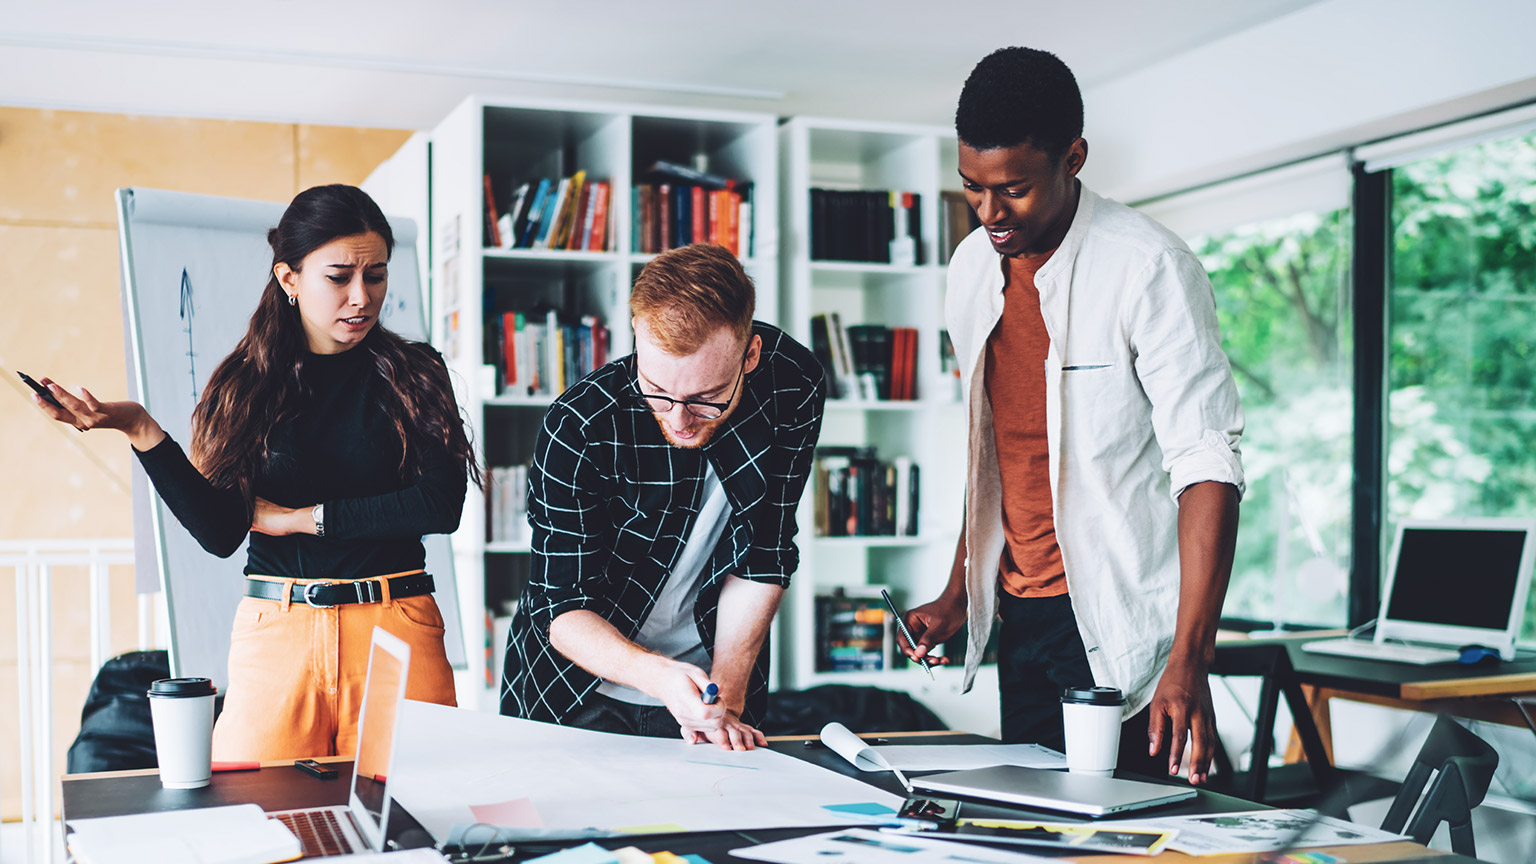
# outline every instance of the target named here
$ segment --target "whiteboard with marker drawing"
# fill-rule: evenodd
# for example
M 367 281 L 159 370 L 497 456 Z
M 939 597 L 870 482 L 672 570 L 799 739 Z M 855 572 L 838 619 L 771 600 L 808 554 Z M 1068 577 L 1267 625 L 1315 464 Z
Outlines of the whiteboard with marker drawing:
M 129 391 L 184 449 L 189 447 L 191 414 L 209 374 L 242 337 L 270 271 L 271 251 L 265 236 L 281 217 L 285 204 L 135 188 L 117 190 L 118 217 Z M 227 660 L 233 613 L 243 594 L 244 546 L 227 560 L 205 552 L 154 493 L 135 460 L 134 464 L 134 532 L 140 590 L 154 590 L 155 573 L 169 609 L 172 675 L 209 677 L 222 689 L 227 682 Z M 410 220 L 390 218 L 395 240 L 387 301 L 379 322 L 405 338 L 425 341 L 426 332 L 415 225 Z M 426 536 L 426 569 L 435 576 L 438 602 L 447 625 L 446 650 L 456 669 L 466 665 L 448 536 Z

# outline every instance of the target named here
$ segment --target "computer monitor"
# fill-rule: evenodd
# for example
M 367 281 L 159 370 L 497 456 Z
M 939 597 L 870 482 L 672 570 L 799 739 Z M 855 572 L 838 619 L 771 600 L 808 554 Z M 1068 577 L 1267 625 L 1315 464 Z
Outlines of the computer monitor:
M 1457 645 L 1476 644 L 1497 650 L 1505 660 L 1514 660 L 1514 647 L 1523 621 L 1536 547 L 1536 519 L 1508 518 L 1484 518 L 1452 520 L 1404 519 L 1397 526 L 1375 634 L 1377 643 L 1391 639 Z

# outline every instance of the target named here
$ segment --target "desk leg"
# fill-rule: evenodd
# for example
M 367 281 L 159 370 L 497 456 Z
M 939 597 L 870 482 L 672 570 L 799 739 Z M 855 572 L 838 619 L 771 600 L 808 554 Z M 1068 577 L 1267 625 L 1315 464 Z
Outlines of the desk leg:
M 1528 729 L 1530 729 L 1536 735 L 1536 721 L 1534 721 L 1529 707 L 1533 700 L 1532 697 L 1517 697 L 1510 698 L 1510 700 L 1518 710 Z
M 1338 692 L 1313 685 L 1300 685 L 1306 703 L 1313 717 L 1315 727 L 1318 733 L 1322 750 L 1326 754 L 1329 764 L 1333 764 L 1333 745 L 1331 731 L 1331 721 L 1330 700 Z M 1303 740 L 1298 730 L 1294 725 L 1286 753 L 1286 763 L 1294 763 L 1304 757 Z

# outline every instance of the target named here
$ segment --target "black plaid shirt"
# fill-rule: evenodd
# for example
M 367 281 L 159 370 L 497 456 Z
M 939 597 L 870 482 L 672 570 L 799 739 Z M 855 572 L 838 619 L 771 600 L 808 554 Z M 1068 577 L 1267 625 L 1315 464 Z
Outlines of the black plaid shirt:
M 633 355 L 614 360 L 567 390 L 546 413 L 529 474 L 528 510 L 532 531 L 531 572 L 510 628 L 501 697 L 501 713 L 548 722 L 562 722 L 600 683 L 549 644 L 549 627 L 557 615 L 587 608 L 607 619 L 626 639 L 635 639 L 680 554 L 703 502 L 706 459 L 712 464 L 732 508 L 728 523 L 710 557 L 707 576 L 693 611 L 702 644 L 712 655 L 720 585 L 727 574 L 786 587 L 798 564 L 796 509 L 809 475 L 822 418 L 826 391 L 821 367 L 811 352 L 776 328 L 756 321 L 753 332 L 762 337 L 761 360 L 744 378 L 739 406 L 701 449 L 684 449 L 669 444 L 636 388 Z M 766 708 L 768 647 L 765 643 L 751 673 L 743 720 L 757 726 Z

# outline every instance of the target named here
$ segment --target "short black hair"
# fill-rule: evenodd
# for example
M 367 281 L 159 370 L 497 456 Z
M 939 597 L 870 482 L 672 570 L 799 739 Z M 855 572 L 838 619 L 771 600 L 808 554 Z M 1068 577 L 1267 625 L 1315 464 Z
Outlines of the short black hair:
M 963 86 L 956 113 L 956 132 L 962 142 L 979 151 L 1027 143 L 1053 156 L 1061 155 L 1083 132 L 1083 106 L 1081 93 L 1072 72 L 1057 56 L 1042 50 L 1020 47 L 1006 47 L 991 53 L 975 66 Z

